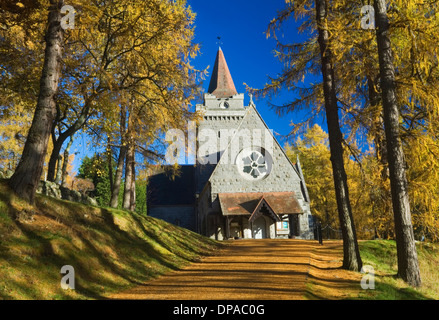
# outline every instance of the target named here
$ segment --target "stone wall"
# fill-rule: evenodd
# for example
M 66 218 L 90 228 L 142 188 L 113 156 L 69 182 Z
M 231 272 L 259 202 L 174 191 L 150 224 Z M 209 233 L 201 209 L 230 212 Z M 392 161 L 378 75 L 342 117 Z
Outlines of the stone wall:
M 53 197 L 59 199 L 77 202 L 89 205 L 98 206 L 98 204 L 96 200 L 92 198 L 80 193 L 80 192 L 63 187 L 58 184 L 54 182 L 46 181 L 40 181 L 39 185 L 36 192 L 44 195 Z

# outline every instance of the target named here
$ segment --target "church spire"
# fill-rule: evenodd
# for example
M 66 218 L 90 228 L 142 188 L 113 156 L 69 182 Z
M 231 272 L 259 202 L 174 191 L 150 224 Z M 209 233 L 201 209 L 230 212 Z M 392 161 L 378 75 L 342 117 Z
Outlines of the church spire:
M 236 94 L 237 92 L 235 87 L 223 53 L 219 47 L 217 54 L 214 67 L 209 85 L 208 92 L 214 95 L 218 98 L 227 98 Z

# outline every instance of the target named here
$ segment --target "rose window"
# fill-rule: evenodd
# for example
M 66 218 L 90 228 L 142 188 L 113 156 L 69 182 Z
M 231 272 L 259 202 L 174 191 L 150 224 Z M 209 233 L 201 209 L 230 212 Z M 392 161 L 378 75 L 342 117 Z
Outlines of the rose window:
M 271 158 L 267 153 L 262 150 L 244 150 L 238 155 L 237 162 L 238 169 L 241 175 L 247 179 L 252 180 L 258 180 L 268 175 L 271 169 Z

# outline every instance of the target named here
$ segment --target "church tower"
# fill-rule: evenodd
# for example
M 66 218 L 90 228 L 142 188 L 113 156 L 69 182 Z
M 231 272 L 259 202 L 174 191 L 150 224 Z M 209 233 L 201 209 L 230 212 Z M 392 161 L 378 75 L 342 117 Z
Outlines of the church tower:
M 203 119 L 197 129 L 197 191 L 201 192 L 204 186 L 222 154 L 226 146 L 224 142 L 226 140 L 224 136 L 231 133 L 231 130 L 238 128 L 245 114 L 246 110 L 244 106 L 244 94 L 238 94 L 236 89 L 223 52 L 219 47 L 216 57 L 207 93 L 204 94 L 203 104 L 196 105 L 196 111 L 202 113 Z M 221 141 L 221 135 L 223 135 L 223 139 Z

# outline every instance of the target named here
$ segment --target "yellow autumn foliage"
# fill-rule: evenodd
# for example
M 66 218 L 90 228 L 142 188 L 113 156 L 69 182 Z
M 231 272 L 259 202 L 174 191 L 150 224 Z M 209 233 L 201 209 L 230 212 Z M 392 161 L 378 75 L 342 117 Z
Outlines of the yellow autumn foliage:
M 366 151 L 363 156 L 355 161 L 346 149 L 345 156 L 345 162 L 352 208 L 359 239 L 369 239 L 374 237 L 387 238 L 394 238 L 393 214 L 391 201 L 389 180 L 382 177 L 383 167 L 373 152 Z M 439 240 L 439 153 L 439 140 L 427 135 L 419 136 L 405 141 L 405 153 L 407 157 L 409 188 L 415 237 L 419 240 L 424 239 L 432 241 Z M 337 207 L 333 184 L 332 171 L 327 133 L 322 130 L 320 126 L 314 125 L 305 132 L 302 139 L 298 139 L 294 144 L 285 146 L 286 152 L 291 161 L 295 162 L 298 155 L 299 157 L 310 197 L 312 213 L 322 222 L 322 226 L 335 230 L 339 229 Z M 337 237 L 338 233 L 331 230 L 330 237 Z

